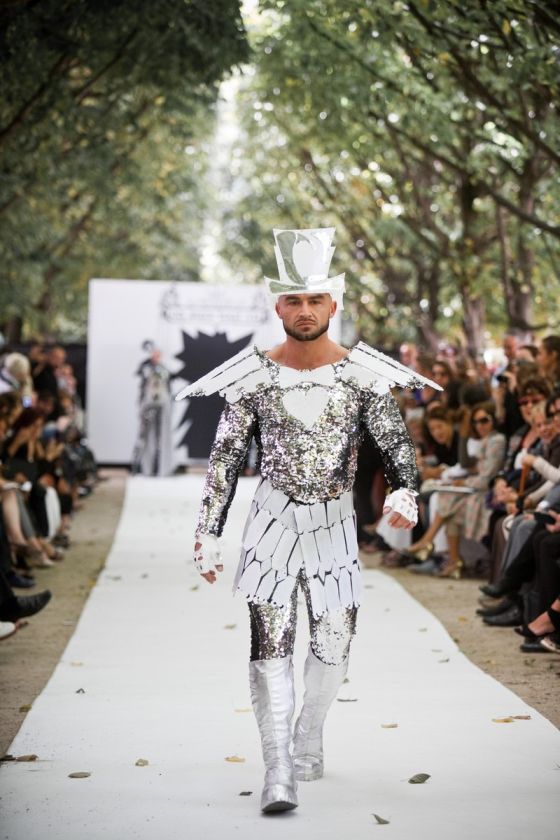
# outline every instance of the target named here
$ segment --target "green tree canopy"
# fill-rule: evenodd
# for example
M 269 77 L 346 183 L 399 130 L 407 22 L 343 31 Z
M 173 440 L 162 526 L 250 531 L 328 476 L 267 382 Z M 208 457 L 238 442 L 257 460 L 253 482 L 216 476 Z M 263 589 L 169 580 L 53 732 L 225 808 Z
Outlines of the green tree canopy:
M 164 277 L 198 279 L 198 246 L 205 204 L 203 181 L 207 152 L 205 145 L 212 131 L 219 82 L 249 55 L 238 0 L 217 0 L 210 4 L 185 0 L 78 0 L 30 2 L 4 6 L 0 11 L 0 67 L 4 81 L 0 110 L 0 150 L 1 154 L 0 213 L 3 232 L 0 242 L 3 278 L 0 287 L 0 304 L 4 319 L 23 318 L 29 330 L 84 332 L 88 276 Z

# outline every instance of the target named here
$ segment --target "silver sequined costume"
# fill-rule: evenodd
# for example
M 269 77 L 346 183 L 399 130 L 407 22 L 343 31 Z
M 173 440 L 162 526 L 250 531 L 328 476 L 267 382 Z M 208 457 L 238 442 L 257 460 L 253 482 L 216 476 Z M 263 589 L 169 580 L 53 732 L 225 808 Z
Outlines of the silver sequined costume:
M 412 372 L 360 342 L 342 361 L 306 372 L 278 365 L 253 346 L 184 390 L 180 397 L 222 392 L 227 402 L 219 424 L 210 459 L 196 533 L 220 536 L 251 439 L 255 436 L 261 453 L 260 469 L 263 479 L 256 492 L 244 534 L 242 552 L 234 586 L 251 602 L 287 607 L 302 568 L 309 583 L 313 616 L 359 605 L 361 584 L 351 495 L 360 441 L 365 431 L 370 434 L 381 455 L 390 488 L 416 489 L 416 462 L 414 449 L 389 388 L 396 383 L 405 386 L 420 384 Z

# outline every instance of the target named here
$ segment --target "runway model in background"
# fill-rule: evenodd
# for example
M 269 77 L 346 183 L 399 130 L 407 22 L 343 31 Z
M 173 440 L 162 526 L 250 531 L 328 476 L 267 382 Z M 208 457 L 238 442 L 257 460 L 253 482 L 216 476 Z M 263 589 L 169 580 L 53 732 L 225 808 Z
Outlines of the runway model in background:
M 323 776 L 322 732 L 326 714 L 346 674 L 362 587 L 352 497 L 358 447 L 363 434 L 368 432 L 383 461 L 390 492 L 384 510 L 395 527 L 411 528 L 417 519 L 415 452 L 389 387 L 422 387 L 426 380 L 361 342 L 350 351 L 330 340 L 326 331 L 344 292 L 344 275 L 328 278 L 334 229 L 274 231 L 279 280 L 266 280 L 287 339 L 268 353 L 249 347 L 184 390 L 176 398 L 222 393 L 227 398 L 210 458 L 196 534 L 195 563 L 202 576 L 212 584 L 223 567 L 218 543 L 252 437 L 258 441 L 262 478 L 255 494 L 245 529 L 235 586 L 248 600 L 251 626 L 250 683 L 252 701 L 261 736 L 266 775 L 260 807 L 266 812 L 287 810 L 297 806 L 296 780 L 311 781 Z M 292 739 L 294 688 L 292 661 L 299 586 L 306 598 L 311 640 L 305 667 L 305 697 Z
M 141 473 L 150 476 L 166 476 L 172 473 L 171 397 L 170 388 L 170 372 L 161 364 L 161 353 L 150 340 L 141 345 L 143 350 L 150 353 L 149 358 L 142 362 L 136 373 L 140 378 L 139 401 L 139 423 L 137 440 L 134 450 L 131 468 L 133 474 Z

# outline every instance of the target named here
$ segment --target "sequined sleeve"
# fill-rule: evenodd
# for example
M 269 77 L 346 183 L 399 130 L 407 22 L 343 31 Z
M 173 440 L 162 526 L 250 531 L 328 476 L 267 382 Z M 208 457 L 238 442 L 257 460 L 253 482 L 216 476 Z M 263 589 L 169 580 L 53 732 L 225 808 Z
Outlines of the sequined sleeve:
M 368 390 L 364 392 L 362 421 L 378 450 L 383 463 L 386 480 L 391 490 L 403 487 L 413 490 L 418 489 L 418 477 L 415 450 L 395 400 L 390 392 L 380 395 Z
M 233 404 L 226 403 L 217 428 L 216 437 L 212 449 L 198 518 L 197 533 L 221 535 L 235 491 L 239 474 L 246 457 L 256 424 L 256 416 L 250 400 L 245 398 Z

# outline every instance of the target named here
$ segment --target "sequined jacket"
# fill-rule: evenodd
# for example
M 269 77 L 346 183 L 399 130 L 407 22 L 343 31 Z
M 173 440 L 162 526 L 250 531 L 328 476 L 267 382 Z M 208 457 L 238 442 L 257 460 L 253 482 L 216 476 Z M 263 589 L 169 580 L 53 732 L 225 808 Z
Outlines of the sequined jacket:
M 247 366 L 245 357 L 225 371 L 221 368 L 214 379 L 227 401 L 219 423 L 212 451 L 198 520 L 197 533 L 221 535 L 236 486 L 252 437 L 256 439 L 260 453 L 260 472 L 273 486 L 297 502 L 306 503 L 332 500 L 353 487 L 358 449 L 364 433 L 369 433 L 382 459 L 387 481 L 392 490 L 404 487 L 415 490 L 417 486 L 416 458 L 414 448 L 390 389 L 397 375 L 395 368 L 389 378 L 371 370 L 367 345 L 360 344 L 344 360 L 309 371 L 300 371 L 278 365 L 254 347 Z M 191 394 L 212 393 L 207 377 L 189 388 Z M 233 369 L 241 364 L 244 376 L 232 381 Z M 398 366 L 412 384 L 418 382 L 408 369 Z

